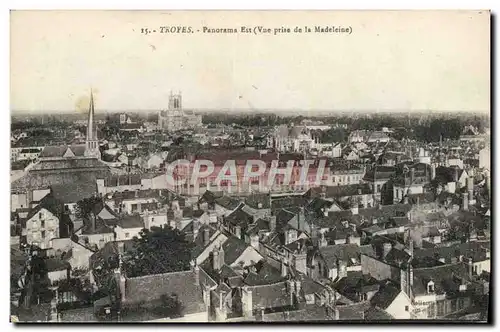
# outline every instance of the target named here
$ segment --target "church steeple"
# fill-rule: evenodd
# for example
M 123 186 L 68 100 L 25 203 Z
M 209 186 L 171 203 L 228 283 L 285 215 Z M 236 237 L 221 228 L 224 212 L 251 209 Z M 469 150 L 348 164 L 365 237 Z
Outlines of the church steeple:
M 91 88 L 90 93 L 89 112 L 88 116 L 87 133 L 86 139 L 88 141 L 96 139 L 95 135 L 94 134 L 94 106 L 93 93 Z
M 87 131 L 85 147 L 85 156 L 94 157 L 100 158 L 100 155 L 96 130 L 94 123 L 94 103 L 93 92 L 91 88 L 90 94 L 89 111 L 88 118 Z

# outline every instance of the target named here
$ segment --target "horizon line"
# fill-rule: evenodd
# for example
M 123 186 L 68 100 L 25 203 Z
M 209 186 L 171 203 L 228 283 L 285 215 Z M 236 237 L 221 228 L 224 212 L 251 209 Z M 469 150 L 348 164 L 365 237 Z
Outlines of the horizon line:
M 400 113 L 431 113 L 435 112 L 440 113 L 475 113 L 479 112 L 484 114 L 491 113 L 491 110 L 477 109 L 479 110 L 446 110 L 424 109 L 414 109 L 410 110 L 398 109 L 352 109 L 348 110 L 330 109 L 316 109 L 294 108 L 232 108 L 228 107 L 226 108 L 184 108 L 181 110 L 200 112 L 219 112 L 230 111 L 253 112 L 297 112 L 336 113 L 385 113 L 389 112 Z M 124 113 L 159 112 L 169 110 L 165 108 L 156 108 L 152 109 L 101 109 L 101 112 L 97 109 L 97 114 L 102 113 Z M 44 110 L 40 109 L 36 110 L 18 110 L 11 109 L 10 112 L 12 116 L 14 112 L 20 114 L 24 113 L 48 112 L 60 114 L 85 114 L 85 112 L 73 110 Z

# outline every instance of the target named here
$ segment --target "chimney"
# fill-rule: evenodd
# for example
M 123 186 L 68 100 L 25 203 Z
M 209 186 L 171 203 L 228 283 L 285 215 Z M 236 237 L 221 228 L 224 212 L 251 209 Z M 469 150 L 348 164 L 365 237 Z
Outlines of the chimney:
M 241 228 L 238 224 L 238 226 L 235 226 L 234 231 L 234 235 L 239 239 L 241 239 Z
M 259 251 L 260 245 L 259 241 L 259 237 L 258 234 L 253 234 L 251 235 L 250 236 L 250 243 L 252 247 Z
M 352 205 L 351 211 L 353 215 L 357 215 L 359 211 L 359 207 L 357 203 L 354 203 L 353 207 Z
M 458 173 L 459 171 L 457 167 L 454 167 L 454 182 L 458 182 L 459 178 L 458 177 Z
M 383 244 L 383 258 L 385 259 L 388 254 L 391 250 L 392 248 L 392 243 L 388 242 L 387 242 Z
M 301 229 L 301 225 L 304 224 L 305 220 L 305 209 L 304 207 L 300 207 L 300 210 L 298 216 L 298 225 L 297 227 L 300 231 Z
M 222 244 L 220 245 L 219 254 L 219 267 L 221 268 L 225 263 L 225 253 L 223 249 Z
M 467 211 L 468 209 L 468 195 L 467 193 L 463 193 L 462 207 L 464 211 Z
M 327 241 L 325 237 L 325 235 L 322 231 L 321 233 L 321 236 L 319 245 L 320 247 L 324 247 L 328 245 Z
M 276 228 L 276 216 L 271 216 L 270 218 L 269 225 L 270 231 L 274 231 Z
M 281 258 L 281 277 L 286 277 L 287 275 L 287 267 L 285 263 L 285 259 L 283 258 Z
M 431 164 L 431 168 L 430 173 L 431 171 L 430 177 L 431 175 L 431 180 L 434 180 L 436 176 L 436 168 L 435 164 Z
M 468 177 L 467 180 L 467 190 L 469 191 L 473 191 L 474 187 L 474 178 L 472 177 Z
M 143 216 L 143 220 L 144 226 L 146 229 L 150 230 L 151 227 L 150 222 L 149 216 L 149 212 L 150 211 L 146 210 Z
M 217 248 L 216 247 L 212 253 L 212 266 L 213 270 L 218 271 L 220 269 L 219 260 L 219 252 Z
M 242 294 L 241 299 L 242 303 L 243 315 L 245 317 L 252 317 L 253 315 L 253 298 L 252 289 L 247 286 L 243 286 L 245 287 L 242 287 Z
M 203 242 L 205 248 L 209 243 L 210 237 L 210 231 L 208 227 L 205 227 L 203 231 Z
M 414 184 L 413 183 L 415 179 L 415 168 L 411 168 L 410 173 L 410 184 Z
M 92 211 L 89 215 L 90 220 L 92 228 L 92 231 L 95 232 L 96 230 L 96 217 Z
M 472 281 L 473 273 L 473 263 L 472 258 L 469 258 L 468 261 L 468 265 L 469 279 L 471 279 Z
M 115 278 L 119 286 L 119 290 L 121 298 L 121 301 L 125 301 L 126 299 L 126 281 L 125 277 L 122 273 L 121 268 L 121 263 L 120 261 L 120 266 L 116 269 L 115 270 Z

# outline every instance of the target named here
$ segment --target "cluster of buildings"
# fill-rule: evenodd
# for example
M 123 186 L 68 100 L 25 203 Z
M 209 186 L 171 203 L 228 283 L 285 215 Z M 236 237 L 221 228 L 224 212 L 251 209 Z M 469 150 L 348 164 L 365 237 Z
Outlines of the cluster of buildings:
M 197 127 L 201 127 L 202 123 L 202 116 L 194 113 L 192 110 L 184 110 L 182 106 L 182 97 L 181 93 L 175 94 L 171 93 L 169 97 L 169 101 L 168 108 L 159 112 L 158 115 L 158 126 L 161 130 L 165 130 L 171 132 L 180 130 L 196 128 Z
M 487 320 L 490 276 L 490 215 L 491 191 L 488 147 L 480 140 L 464 140 L 433 145 L 416 142 L 397 142 L 390 138 L 390 130 L 351 133 L 348 141 L 325 146 L 304 127 L 280 127 L 263 132 L 253 131 L 250 135 L 265 139 L 253 146 L 239 147 L 236 140 L 247 141 L 249 135 L 222 130 L 234 143 L 232 148 L 222 148 L 219 141 L 208 141 L 194 150 L 191 145 L 166 146 L 165 155 L 158 154 L 158 167 L 132 172 L 133 163 L 128 160 L 118 167 L 106 161 L 94 119 L 94 104 L 91 97 L 85 140 L 82 144 L 44 146 L 33 162 L 11 182 L 11 319 L 22 321 L 74 322 L 79 321 L 221 322 L 276 321 L 382 321 L 421 319 L 464 320 Z M 122 265 L 123 257 L 134 250 L 134 246 L 143 229 L 154 231 L 158 226 L 178 229 L 191 244 L 189 269 L 139 276 L 129 275 Z M 244 182 L 217 182 L 211 174 L 193 184 L 172 185 L 165 168 L 178 159 L 186 159 L 190 164 L 182 172 L 193 173 L 197 160 L 211 160 L 217 174 L 228 160 L 234 160 L 237 174 L 244 172 L 245 161 L 253 159 L 276 165 L 283 176 L 287 164 L 292 165 L 290 182 L 280 176 L 269 186 L 268 171 Z M 159 114 L 159 127 L 171 132 L 199 126 L 199 122 L 182 111 L 180 95 L 171 95 L 169 111 Z M 298 182 L 296 168 L 303 160 L 313 158 L 304 182 Z M 167 300 L 173 298 L 179 307 L 175 315 L 162 310 Z M 125 116 L 120 118 L 123 125 L 134 123 Z M 130 156 L 139 146 L 130 147 Z

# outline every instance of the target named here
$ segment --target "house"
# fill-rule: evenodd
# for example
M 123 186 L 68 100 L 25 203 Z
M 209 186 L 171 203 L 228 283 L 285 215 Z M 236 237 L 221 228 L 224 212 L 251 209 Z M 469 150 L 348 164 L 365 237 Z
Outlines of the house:
M 23 222 L 21 242 L 26 244 L 39 246 L 41 249 L 51 248 L 51 240 L 60 237 L 60 232 L 67 232 L 71 225 L 68 215 L 63 212 L 63 204 L 50 194 L 43 198 L 36 207 L 32 208 Z M 69 234 L 65 235 L 69 237 Z
M 363 181 L 368 182 L 373 188 L 373 192 L 375 197 L 378 201 L 387 202 L 387 196 L 390 196 L 392 202 L 392 194 L 393 196 L 392 188 L 386 184 L 396 173 L 396 168 L 389 166 L 375 166 L 367 171 L 363 177 Z
M 364 169 L 353 164 L 349 163 L 335 163 L 325 170 L 325 175 L 328 179 L 325 184 L 329 186 L 345 185 L 354 184 L 359 184 L 363 178 L 365 174 Z
M 83 181 L 74 182 L 69 184 L 61 185 L 51 185 L 51 192 L 54 197 L 62 203 L 64 204 L 65 211 L 71 214 L 75 214 L 76 212 L 77 203 L 85 198 L 89 198 L 96 195 L 96 185 L 90 182 L 82 180 Z
M 389 136 L 384 132 L 382 131 L 375 131 L 371 133 L 366 140 L 367 143 L 388 143 L 390 140 Z
M 411 165 L 403 164 L 398 167 L 395 177 L 392 179 L 393 193 L 393 202 L 397 203 L 401 201 L 405 195 L 412 194 L 420 194 L 424 193 L 424 187 L 431 182 L 431 166 L 421 163 L 416 163 Z
M 400 285 L 391 281 L 387 281 L 381 285 L 377 293 L 371 298 L 370 303 L 375 308 L 382 310 L 389 315 L 393 319 L 411 319 L 410 310 L 410 300 L 406 294 L 400 289 Z
M 119 302 L 121 307 L 122 321 L 133 322 L 208 322 L 208 308 L 206 300 L 206 292 L 200 283 L 200 269 L 195 266 L 192 270 L 186 271 L 172 272 L 160 274 L 129 278 L 120 273 L 120 271 L 115 272 L 116 283 L 118 286 Z M 179 312 L 167 312 L 161 308 L 164 304 L 164 298 L 172 298 L 179 302 L 181 306 Z
M 332 281 L 339 280 L 347 276 L 348 271 L 361 271 L 360 248 L 357 244 L 339 244 L 337 245 L 332 245 L 321 247 L 318 250 L 313 256 L 310 265 L 312 270 L 311 275 L 315 278 L 324 278 Z
M 473 298 L 480 291 L 482 293 L 483 287 L 482 283 L 475 281 L 472 275 L 472 264 L 458 262 L 460 263 L 424 268 L 414 268 L 410 267 L 410 273 L 408 270 L 402 270 L 401 277 L 401 288 L 407 295 L 410 294 L 411 302 L 410 312 L 412 319 L 439 319 L 451 314 L 459 312 L 473 306 Z
M 70 275 L 71 267 L 70 263 L 60 258 L 47 258 L 44 260 L 48 275 L 48 280 L 49 278 L 51 285 L 61 281 L 69 279 Z

